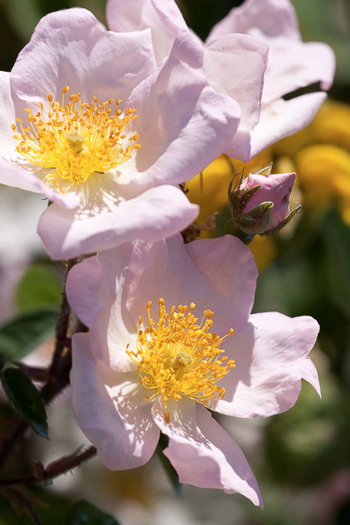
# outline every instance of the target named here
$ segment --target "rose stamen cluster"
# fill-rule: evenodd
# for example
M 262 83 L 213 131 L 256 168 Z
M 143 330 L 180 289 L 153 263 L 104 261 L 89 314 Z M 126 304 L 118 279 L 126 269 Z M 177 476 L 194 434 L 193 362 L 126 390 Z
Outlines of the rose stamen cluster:
M 211 332 L 213 312 L 205 309 L 201 322 L 192 314 L 196 304 L 191 303 L 189 307 L 181 305 L 176 309 L 173 305 L 168 315 L 165 306 L 165 301 L 161 298 L 159 302 L 159 319 L 157 326 L 151 316 L 151 300 L 147 305 L 149 327 L 141 330 L 143 321 L 140 316 L 137 331 L 136 352 L 127 349 L 127 354 L 137 365 L 141 384 L 147 389 L 156 391 L 151 396 L 147 396 L 147 400 L 153 400 L 158 394 L 162 396 L 165 410 L 164 417 L 166 421 L 170 423 L 170 416 L 167 410 L 167 403 L 169 399 L 179 400 L 184 396 L 205 405 L 210 401 L 223 398 L 226 390 L 216 384 L 235 366 L 235 361 L 223 356 L 224 350 L 220 349 L 220 345 L 225 338 L 234 335 L 232 327 L 224 337 L 220 337 L 216 334 Z
M 62 91 L 62 103 L 54 101 L 52 95 L 48 94 L 49 109 L 45 115 L 43 103 L 39 103 L 40 111 L 35 114 L 27 108 L 29 126 L 24 127 L 21 117 L 15 118 L 22 132 L 18 135 L 16 125 L 12 123 L 12 129 L 15 133 L 14 137 L 18 142 L 16 150 L 20 155 L 33 164 L 54 170 L 45 177 L 46 182 L 54 184 L 62 193 L 75 189 L 88 180 L 93 173 L 104 173 L 124 162 L 132 156 L 135 150 L 141 147 L 137 142 L 140 137 L 136 133 L 127 138 L 125 131 L 130 122 L 136 118 L 135 108 L 127 108 L 121 118 L 122 112 L 119 108 L 121 100 L 115 102 L 116 110 L 112 111 L 113 98 L 99 105 L 97 97 L 93 97 L 93 103 L 82 102 L 80 93 L 70 95 L 69 102 L 65 105 L 64 96 L 70 89 L 67 85 Z M 60 183 L 60 179 L 70 182 L 69 188 L 63 189 Z

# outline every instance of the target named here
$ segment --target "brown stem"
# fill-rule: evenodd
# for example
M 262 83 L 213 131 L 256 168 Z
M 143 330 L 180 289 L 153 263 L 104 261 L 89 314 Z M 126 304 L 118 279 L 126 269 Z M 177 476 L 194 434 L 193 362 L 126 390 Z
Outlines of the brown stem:
M 73 454 L 62 458 L 49 464 L 46 469 L 40 469 L 34 474 L 30 474 L 25 476 L 14 478 L 0 480 L 0 486 L 4 486 L 24 484 L 29 484 L 52 480 L 53 479 L 79 466 L 79 465 L 95 456 L 97 451 L 94 446 L 91 446 L 80 454 Z
M 56 326 L 56 339 L 54 352 L 51 364 L 49 368 L 49 378 L 45 385 L 41 388 L 41 394 L 45 404 L 50 403 L 58 393 L 62 391 L 69 383 L 69 374 L 71 367 L 71 355 L 70 340 L 67 336 L 69 325 L 71 310 L 64 290 L 62 299 L 60 312 Z M 0 470 L 6 461 L 11 455 L 17 444 L 20 441 L 28 427 L 26 422 L 19 418 L 9 435 L 4 441 L 0 453 Z M 67 261 L 66 272 L 66 277 L 71 268 L 76 264 L 77 260 Z M 76 331 L 84 328 L 81 326 L 76 326 Z
M 4 440 L 0 452 L 0 470 L 6 461 L 10 456 L 18 441 L 21 439 L 28 427 L 28 424 L 22 419 L 18 418 L 16 421 L 9 434 Z
M 65 354 L 65 351 L 67 347 L 67 334 L 69 326 L 70 314 L 71 311 L 64 288 L 60 310 L 60 314 L 56 326 L 56 340 L 53 358 L 49 369 L 51 377 L 57 377 L 61 370 L 62 363 L 61 361 Z M 74 260 L 67 261 L 66 273 L 66 277 L 67 277 L 69 270 L 76 264 L 77 260 L 73 259 Z M 65 288 L 65 282 L 64 285 Z

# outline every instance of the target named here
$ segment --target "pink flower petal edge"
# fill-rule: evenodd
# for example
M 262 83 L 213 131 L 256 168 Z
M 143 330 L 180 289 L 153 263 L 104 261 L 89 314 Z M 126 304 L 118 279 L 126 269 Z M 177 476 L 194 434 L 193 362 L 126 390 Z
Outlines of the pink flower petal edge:
M 203 488 L 213 488 L 220 489 L 227 493 L 240 493 L 249 499 L 256 505 L 263 506 L 262 498 L 255 478 L 242 451 L 228 433 L 226 433 L 203 406 L 187 399 L 183 399 L 179 402 L 169 402 L 170 424 L 166 423 L 163 416 L 164 407 L 157 399 L 154 403 L 152 409 L 153 418 L 163 433 L 169 437 L 169 444 L 164 453 L 172 463 L 178 474 L 180 483 L 188 483 Z
M 266 417 L 287 410 L 294 405 L 300 392 L 301 380 L 305 379 L 320 393 L 317 371 L 309 357 L 319 329 L 317 322 L 308 316 L 293 318 L 274 312 L 249 315 L 255 286 L 256 272 L 250 250 L 235 238 L 228 236 L 217 239 L 197 241 L 185 246 L 177 235 L 169 239 L 153 243 L 139 241 L 88 259 L 71 270 L 67 283 L 67 296 L 73 308 L 90 329 L 89 334 L 77 334 L 73 339 L 73 355 L 72 383 L 74 408 L 81 429 L 98 449 L 100 458 L 109 469 L 129 468 L 146 462 L 154 450 L 160 430 L 169 437 L 169 443 L 164 452 L 178 472 L 180 480 L 201 487 L 221 489 L 229 493 L 240 492 L 258 506 L 263 504 L 256 481 L 242 452 L 234 441 L 213 419 L 205 406 L 220 413 L 237 417 Z M 205 397 L 205 389 L 195 392 L 181 390 L 179 396 L 157 390 L 157 383 L 147 385 L 140 380 L 139 372 L 147 375 L 147 367 L 129 353 L 138 349 L 145 358 L 145 343 L 138 340 L 138 330 L 148 326 L 146 304 L 151 301 L 148 312 L 156 327 L 159 298 L 164 299 L 168 313 L 173 306 L 196 304 L 193 311 L 200 318 L 205 309 L 214 309 L 212 331 L 223 337 L 232 325 L 234 332 L 220 344 L 228 360 L 236 363 L 217 383 L 224 395 L 215 400 Z M 157 368 L 162 361 L 154 359 L 152 378 L 164 372 Z M 125 457 L 117 450 L 119 440 Z M 94 308 L 89 313 L 86 304 L 93 304 Z M 191 373 L 199 373 L 195 367 Z
M 150 416 L 150 405 L 146 404 L 144 394 L 140 392 L 140 383 L 135 381 L 138 377 L 136 372 L 132 374 L 119 374 L 115 372 L 93 356 L 90 346 L 88 334 L 75 334 L 74 339 L 73 366 L 71 374 L 72 394 L 72 401 L 78 423 L 88 438 L 98 449 L 98 453 L 102 462 L 112 470 L 121 470 L 133 468 L 145 464 L 153 454 L 159 438 L 159 430 Z
M 217 92 L 227 94 L 239 103 L 242 112 L 240 124 L 223 152 L 234 158 L 247 162 L 271 144 L 302 129 L 308 125 L 323 102 L 323 97 L 317 92 L 305 98 L 301 96 L 287 102 L 282 98 L 297 90 L 320 82 L 321 89 L 328 90 L 332 85 L 335 69 L 334 53 L 328 45 L 321 43 L 302 43 L 295 11 L 289 0 L 247 0 L 240 6 L 232 9 L 226 17 L 215 25 L 205 43 L 201 45 L 184 23 L 181 13 L 174 0 L 137 0 L 137 12 L 123 8 L 121 0 L 109 0 L 107 10 L 110 25 L 119 32 L 123 26 L 135 30 L 150 26 L 157 56 L 164 59 L 169 52 L 171 39 L 175 40 L 178 35 L 186 32 L 193 37 L 191 46 L 189 37 L 183 49 L 181 60 L 203 68 L 209 83 Z M 248 55 L 244 45 L 230 43 L 231 37 L 252 42 L 256 49 Z M 166 35 L 167 46 L 161 46 L 160 39 Z M 121 24 L 118 19 L 119 8 L 123 12 Z
M 221 413 L 237 417 L 266 417 L 286 411 L 294 405 L 300 393 L 302 379 L 308 381 L 320 396 L 320 387 L 316 369 L 309 356 L 309 352 L 314 346 L 319 330 L 319 325 L 313 318 L 306 316 L 292 318 L 276 312 L 268 312 L 251 315 L 247 324 L 224 345 L 228 358 L 235 358 L 236 366 L 220 383 L 226 390 L 224 399 L 209 403 L 209 407 Z
M 38 226 L 38 232 L 46 248 L 52 259 L 73 258 L 82 253 L 92 253 L 98 250 L 103 251 L 140 238 L 149 239 L 162 239 L 186 228 L 196 217 L 198 213 L 198 207 L 191 204 L 181 190 L 173 186 L 163 185 L 148 190 L 139 196 L 123 202 L 113 210 L 109 212 L 100 213 L 90 217 L 79 217 L 79 213 L 74 210 L 67 211 L 56 205 L 51 205 L 41 216 Z

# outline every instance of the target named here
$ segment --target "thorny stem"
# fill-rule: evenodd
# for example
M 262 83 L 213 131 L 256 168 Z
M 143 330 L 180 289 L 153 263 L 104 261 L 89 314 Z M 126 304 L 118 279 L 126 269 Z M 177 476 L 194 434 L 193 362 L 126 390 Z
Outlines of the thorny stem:
M 29 474 L 25 476 L 0 480 L 0 486 L 4 486 L 24 484 L 31 484 L 41 482 L 49 481 L 79 466 L 84 462 L 90 459 L 96 455 L 97 449 L 93 446 L 91 446 L 83 452 L 79 454 L 73 454 L 62 458 L 48 465 L 48 467 L 33 474 Z
M 56 340 L 54 352 L 51 364 L 49 368 L 49 378 L 45 385 L 41 388 L 41 395 L 45 404 L 50 403 L 69 383 L 69 374 L 71 367 L 71 355 L 70 340 L 67 336 L 69 326 L 71 310 L 64 289 L 63 293 L 60 312 L 56 326 Z M 2 448 L 0 451 L 0 470 L 4 464 L 10 457 L 17 444 L 23 437 L 29 425 L 19 417 L 7 437 L 3 442 Z M 77 263 L 76 259 L 67 261 L 66 272 L 66 278 L 70 269 Z M 82 325 L 74 327 L 76 332 L 85 330 Z
M 54 353 L 51 364 L 49 369 L 51 377 L 57 377 L 61 370 L 62 364 L 61 360 L 65 353 L 67 346 L 67 333 L 69 325 L 70 315 L 71 310 L 66 296 L 65 289 L 64 290 L 61 303 L 60 314 L 56 326 L 56 341 L 55 346 Z M 66 278 L 69 271 L 77 262 L 76 258 L 71 260 L 67 261 L 66 274 Z

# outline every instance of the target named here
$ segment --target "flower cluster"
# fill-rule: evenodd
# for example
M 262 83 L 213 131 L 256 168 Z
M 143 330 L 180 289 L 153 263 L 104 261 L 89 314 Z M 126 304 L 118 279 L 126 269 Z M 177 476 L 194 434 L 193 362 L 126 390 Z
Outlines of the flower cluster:
M 161 433 L 169 438 L 164 453 L 176 470 L 180 481 L 201 487 L 241 493 L 258 506 L 263 503 L 256 480 L 240 448 L 211 415 L 211 411 L 242 418 L 265 417 L 285 411 L 295 404 L 304 378 L 320 393 L 317 372 L 308 355 L 317 338 L 318 323 L 309 316 L 291 318 L 275 312 L 252 314 L 257 272 L 250 249 L 233 235 L 185 243 L 179 232 L 190 229 L 200 210 L 187 196 L 183 185 L 218 158 L 228 163 L 226 155 L 245 163 L 275 141 L 300 130 L 310 122 L 327 95 L 323 91 L 286 97 L 319 81 L 322 91 L 330 87 L 334 72 L 334 57 L 327 45 L 302 42 L 290 0 L 247 0 L 216 25 L 204 43 L 189 29 L 174 0 L 108 0 L 107 9 L 108 31 L 87 10 L 76 8 L 50 14 L 40 21 L 28 45 L 22 50 L 11 72 L 0 75 L 1 102 L 0 131 L 0 183 L 44 194 L 50 203 L 38 223 L 38 232 L 52 260 L 73 259 L 66 286 L 68 301 L 86 330 L 73 334 L 71 383 L 74 409 L 78 424 L 95 448 L 104 466 L 120 471 L 145 464 L 155 451 Z M 224 184 L 225 201 L 230 205 L 233 223 L 247 235 L 274 234 L 290 220 L 289 198 L 296 174 L 271 175 L 269 166 L 240 180 L 236 186 Z

